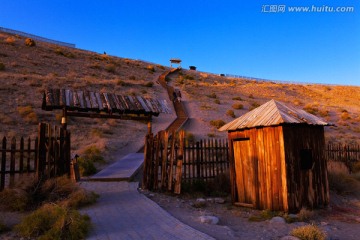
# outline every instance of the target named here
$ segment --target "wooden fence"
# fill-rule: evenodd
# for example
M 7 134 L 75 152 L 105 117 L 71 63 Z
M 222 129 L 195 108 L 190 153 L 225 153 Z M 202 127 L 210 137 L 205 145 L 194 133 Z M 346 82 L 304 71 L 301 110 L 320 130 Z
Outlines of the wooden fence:
M 2 146 L 0 150 L 1 157 L 0 172 L 0 191 L 4 189 L 7 186 L 11 187 L 15 185 L 16 181 L 26 174 L 27 175 L 34 175 L 38 179 L 50 178 L 70 173 L 70 134 L 68 131 L 58 127 L 52 127 L 48 124 L 40 122 L 39 127 L 38 137 L 34 139 L 27 138 L 26 141 L 22 136 L 18 145 L 15 136 L 9 141 L 5 136 L 2 140 Z
M 198 180 L 207 181 L 213 180 L 216 176 L 227 172 L 229 168 L 228 153 L 228 144 L 226 140 L 216 140 L 214 139 L 202 140 L 195 143 L 189 143 L 184 137 L 184 133 L 182 130 L 177 136 L 175 133 L 169 134 L 169 132 L 161 131 L 158 135 L 154 136 L 151 134 L 147 134 L 145 142 L 145 155 L 143 181 L 143 187 L 150 190 L 164 190 L 173 191 L 178 194 L 181 192 L 181 183 L 184 182 L 192 183 Z
M 360 145 L 352 145 L 332 144 L 328 144 L 325 153 L 325 155 L 328 161 L 336 161 L 343 162 L 347 167 L 350 171 L 353 163 L 360 161 Z

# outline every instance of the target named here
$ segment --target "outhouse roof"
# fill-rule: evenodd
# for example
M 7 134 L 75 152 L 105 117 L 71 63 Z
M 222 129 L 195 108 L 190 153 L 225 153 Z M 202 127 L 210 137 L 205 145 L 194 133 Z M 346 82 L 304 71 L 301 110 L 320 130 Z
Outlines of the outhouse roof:
M 219 131 L 230 131 L 243 129 L 257 127 L 271 126 L 285 124 L 297 124 L 320 125 L 325 126 L 329 124 L 322 119 L 303 110 L 295 108 L 275 100 L 271 100 L 266 103 L 234 120 L 226 124 L 219 129 Z

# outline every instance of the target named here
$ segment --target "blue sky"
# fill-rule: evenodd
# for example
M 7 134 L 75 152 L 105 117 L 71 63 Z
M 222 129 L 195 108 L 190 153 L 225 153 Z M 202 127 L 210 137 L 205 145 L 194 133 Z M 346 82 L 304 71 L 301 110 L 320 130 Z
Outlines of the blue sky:
M 280 1 L 276 0 L 196 1 L 187 1 L 164 0 L 156 1 L 134 0 L 101 1 L 95 0 L 79 1 L 37 0 L 11 0 L 1 2 L 0 15 L 0 26 L 26 32 L 56 40 L 74 43 L 79 48 L 122 57 L 145 60 L 169 66 L 169 58 L 179 58 L 183 60 L 182 67 L 187 68 L 193 64 L 200 71 L 241 75 L 276 80 L 317 83 L 360 85 L 360 0 L 284 0 Z M 322 11 L 321 7 L 347 7 L 353 7 L 353 12 L 290 12 L 289 7 L 318 7 L 316 11 Z M 284 6 L 286 10 L 282 11 L 280 6 Z

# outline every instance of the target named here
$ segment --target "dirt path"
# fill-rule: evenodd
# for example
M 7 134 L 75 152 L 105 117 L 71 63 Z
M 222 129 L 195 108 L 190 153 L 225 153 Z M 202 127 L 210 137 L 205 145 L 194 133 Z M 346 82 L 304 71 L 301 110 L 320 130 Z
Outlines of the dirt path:
M 309 224 L 313 224 L 318 225 L 321 229 L 327 233 L 328 239 L 342 239 L 346 240 L 359 239 L 360 233 L 360 200 L 352 198 L 346 198 L 333 194 L 332 197 L 333 202 L 329 208 L 321 210 L 314 211 L 314 216 L 307 222 L 284 223 L 267 220 L 256 222 L 249 221 L 249 217 L 259 215 L 261 211 L 244 208 L 235 207 L 230 204 L 230 199 L 226 199 L 225 204 L 220 204 L 208 201 L 205 207 L 201 208 L 195 208 L 191 205 L 197 200 L 195 198 L 177 197 L 157 193 L 145 192 L 147 196 L 157 203 L 164 209 L 181 221 L 190 226 L 217 239 L 280 239 L 285 236 L 289 235 L 293 228 Z M 199 216 L 215 216 L 219 218 L 219 223 L 215 225 L 200 223 Z M 351 213 L 348 212 L 351 208 Z

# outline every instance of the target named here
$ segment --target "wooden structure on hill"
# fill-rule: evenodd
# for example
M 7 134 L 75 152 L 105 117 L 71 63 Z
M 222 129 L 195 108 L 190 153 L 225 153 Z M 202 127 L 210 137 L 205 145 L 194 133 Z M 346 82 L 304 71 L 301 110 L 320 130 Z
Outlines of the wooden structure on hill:
M 111 93 L 106 93 L 80 90 L 58 89 L 47 89 L 43 95 L 42 109 L 49 111 L 57 109 L 61 109 L 64 110 L 66 116 L 88 117 L 107 118 L 142 120 L 151 119 L 152 116 L 157 116 L 161 113 L 170 113 L 171 111 L 167 104 L 166 100 L 161 100 L 146 98 L 139 96 L 132 96 L 118 95 Z
M 230 154 L 230 176 L 232 188 L 232 200 L 235 205 L 246 206 L 261 209 L 277 210 L 295 212 L 304 207 L 315 207 L 327 205 L 329 201 L 329 192 L 326 160 L 324 156 L 325 145 L 324 134 L 324 126 L 329 125 L 321 119 L 302 110 L 296 109 L 277 101 L 272 100 L 234 120 L 220 128 L 220 131 L 228 131 Z
M 177 58 L 174 58 L 170 59 L 170 66 L 171 68 L 173 64 L 178 64 L 179 65 L 178 68 L 181 68 L 181 64 L 182 60 Z

